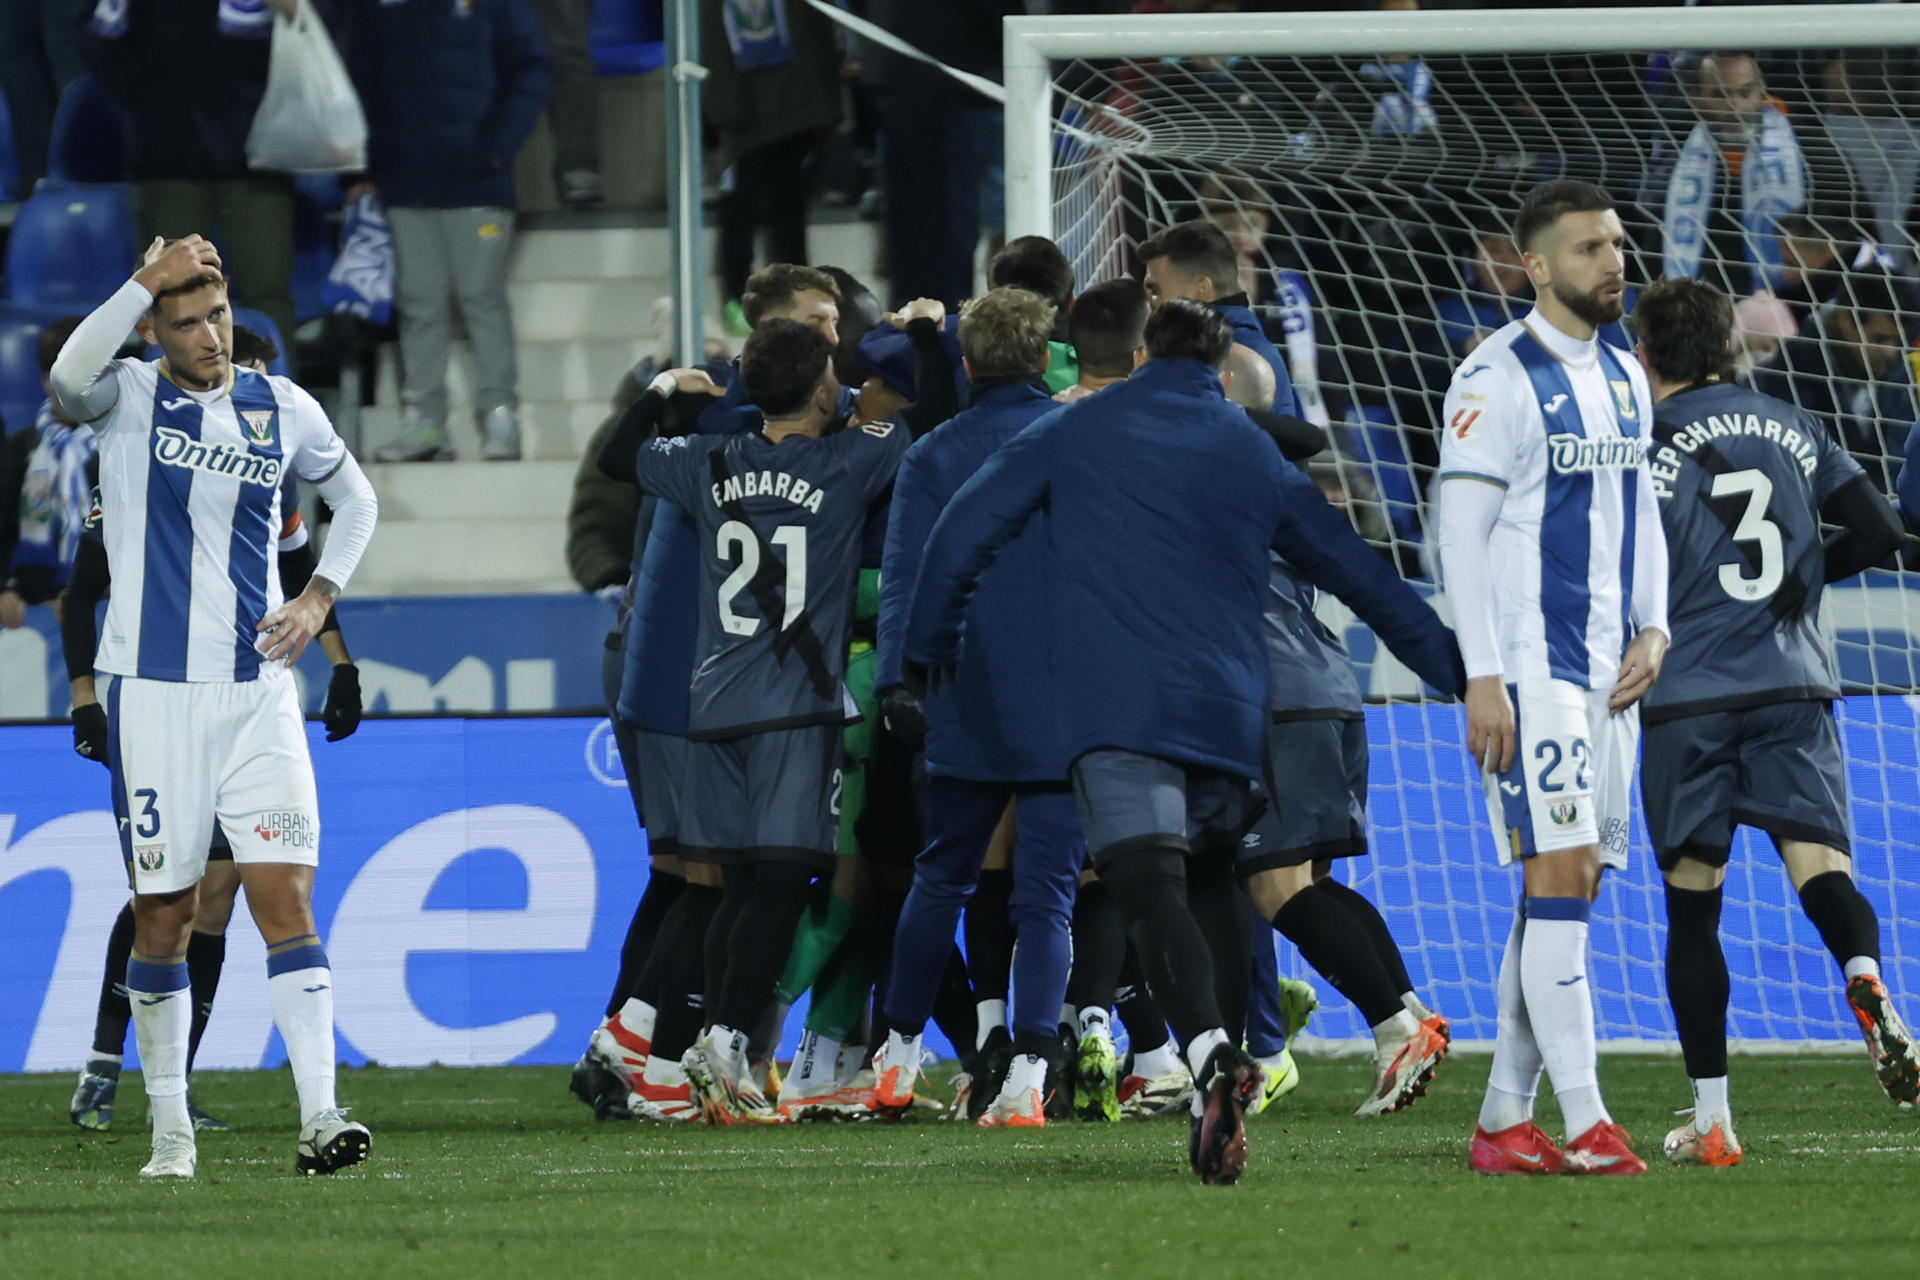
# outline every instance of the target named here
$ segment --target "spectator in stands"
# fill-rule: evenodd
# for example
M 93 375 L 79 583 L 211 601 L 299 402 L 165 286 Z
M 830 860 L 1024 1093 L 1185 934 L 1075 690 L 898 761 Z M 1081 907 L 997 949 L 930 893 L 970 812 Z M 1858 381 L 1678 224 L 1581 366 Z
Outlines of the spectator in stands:
M 1749 383 L 1758 371 L 1776 366 L 1782 344 L 1799 332 L 1799 326 L 1793 312 L 1786 303 L 1769 294 L 1757 294 L 1735 303 L 1736 376 L 1744 383 Z
M 513 162 L 545 103 L 551 79 L 544 43 L 526 0 L 462 0 L 449 4 L 350 0 L 352 38 L 348 63 L 369 124 L 369 182 L 387 208 L 392 229 L 400 335 L 404 420 L 400 437 L 375 452 L 381 462 L 451 459 L 446 377 L 452 301 L 457 297 L 473 352 L 475 404 L 486 460 L 511 460 L 520 457 L 515 339 L 507 285 L 514 218 Z
M 1754 55 L 1743 51 L 1710 53 L 1679 73 L 1692 75 L 1688 99 L 1697 118 L 1669 177 L 1662 222 L 1663 274 L 1669 278 L 1709 276 L 1732 297 L 1777 285 L 1781 268 L 1778 219 L 1805 204 L 1811 195 L 1807 165 L 1800 141 L 1779 99 L 1770 96 Z
M 835 23 L 806 4 L 740 6 L 725 0 L 701 0 L 702 57 L 709 73 L 702 87 L 702 110 L 707 124 L 718 132 L 721 153 L 728 166 L 720 207 L 719 250 L 728 331 L 740 337 L 751 331 L 741 301 L 754 266 L 756 237 L 765 229 L 769 262 L 807 262 L 807 214 L 815 149 L 841 122 L 840 54 Z
M 1444 340 L 1455 359 L 1471 353 L 1483 340 L 1529 308 L 1533 290 L 1525 265 L 1504 220 L 1488 213 L 1475 218 L 1473 237 L 1473 257 L 1465 270 L 1467 288 L 1459 294 L 1443 298 L 1435 308 Z
M 1866 207 L 1871 209 L 1873 237 L 1904 268 L 1914 264 L 1914 242 L 1907 225 L 1920 175 L 1920 134 L 1906 113 L 1920 85 L 1920 59 L 1911 47 L 1840 50 L 1824 65 L 1822 104 L 1827 132 L 1850 171 Z
M 894 305 L 920 297 L 936 298 L 953 307 L 974 293 L 973 259 L 984 229 L 994 251 L 1004 233 L 1002 108 L 938 68 L 868 44 L 863 51 L 863 76 L 871 88 L 881 135 L 885 254 Z M 1001 82 L 1002 18 L 1027 11 L 1020 0 L 867 0 L 867 18 L 946 66 Z
M 588 39 L 593 0 L 533 0 L 533 7 L 548 49 L 554 82 L 547 112 L 553 150 L 553 172 L 556 194 L 564 207 L 577 211 L 593 209 L 603 204 L 599 151 L 599 82 Z
M 94 8 L 87 54 L 101 83 L 127 109 L 131 122 L 129 162 L 134 182 L 137 242 L 211 232 L 218 241 L 228 278 L 235 282 L 235 302 L 267 313 L 284 336 L 294 333 L 295 311 L 291 290 L 294 255 L 293 181 L 285 174 L 249 170 L 245 144 L 265 87 L 274 12 L 294 13 L 298 0 L 126 0 Z
M 1815 313 L 1809 330 L 1783 344 L 1780 368 L 1757 370 L 1752 383 L 1757 391 L 1789 400 L 1821 418 L 1856 458 L 1883 492 L 1889 491 L 1893 458 L 1917 416 L 1914 379 L 1901 324 L 1896 292 L 1888 277 L 1859 274 L 1849 278 L 1849 298 Z
M 1438 123 L 1431 101 L 1434 79 L 1431 71 L 1423 60 L 1408 54 L 1395 54 L 1362 65 L 1358 70 L 1362 80 L 1378 87 L 1370 130 L 1372 137 L 1430 137 L 1437 133 Z M 1376 7 L 1382 11 L 1416 11 L 1421 7 L 1419 0 L 1378 0 Z
M 18 440 L 31 448 L 16 472 L 17 486 L 8 497 L 15 499 L 0 546 L 6 550 L 4 584 L 0 586 L 0 629 L 23 626 L 27 606 L 54 601 L 67 580 L 76 554 L 80 532 L 93 503 L 87 466 L 98 449 L 93 427 L 75 422 L 51 391 L 50 372 L 58 353 L 81 320 L 71 316 L 49 325 L 41 334 L 36 352 L 47 397 L 34 430 Z
M 1814 312 L 1843 296 L 1848 270 L 1889 269 L 1893 260 L 1873 242 L 1862 238 L 1844 211 L 1823 205 L 1813 210 L 1800 210 L 1783 216 L 1779 221 L 1782 272 L 1773 293 L 1792 310 L 1796 323 L 1805 328 Z
M 86 70 L 82 42 L 86 9 L 70 0 L 7 0 L 0 4 L 0 93 L 4 94 L 18 161 L 23 195 L 47 172 L 52 121 L 59 94 Z

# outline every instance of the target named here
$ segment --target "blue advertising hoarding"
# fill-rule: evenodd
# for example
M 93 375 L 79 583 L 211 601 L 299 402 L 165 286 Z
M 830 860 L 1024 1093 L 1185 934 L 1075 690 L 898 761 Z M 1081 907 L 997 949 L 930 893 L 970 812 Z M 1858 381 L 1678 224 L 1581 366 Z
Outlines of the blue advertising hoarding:
M 647 857 L 604 720 L 532 717 L 372 721 L 338 744 L 309 727 L 322 804 L 322 855 L 315 909 L 336 975 L 341 1057 L 347 1063 L 480 1065 L 572 1062 L 601 1013 L 631 910 L 644 885 Z M 0 1071 L 73 1069 L 87 1052 L 107 930 L 126 893 L 102 768 L 73 755 L 64 727 L 0 726 L 0 915 L 11 966 L 0 991 Z M 1451 1016 L 1462 1041 L 1493 1037 L 1495 973 L 1517 890 L 1517 872 L 1497 868 L 1480 792 L 1467 764 L 1457 706 L 1371 707 L 1373 855 L 1343 872 L 1381 905 L 1428 1000 Z M 1840 1043 L 1856 1034 L 1841 1004 L 1839 979 L 1771 853 L 1758 841 L 1742 846 L 1729 881 L 1724 935 L 1734 979 L 1733 1035 L 1739 1039 Z M 1854 802 L 1858 878 L 1882 919 L 1887 978 L 1896 991 L 1920 990 L 1920 782 L 1914 698 L 1851 698 L 1842 709 Z M 1601 1035 L 1616 1042 L 1672 1040 L 1660 968 L 1664 912 L 1643 833 L 1636 830 L 1633 867 L 1603 888 L 1591 941 Z M 271 1067 L 284 1059 L 266 1004 L 263 945 L 241 909 L 229 933 L 228 966 L 200 1059 L 203 1067 Z M 1326 992 L 1315 1033 L 1342 1040 L 1363 1035 L 1357 1016 Z M 1282 971 L 1309 976 L 1286 945 L 1280 947 Z M 788 1020 L 788 1047 L 802 1024 L 799 1010 Z

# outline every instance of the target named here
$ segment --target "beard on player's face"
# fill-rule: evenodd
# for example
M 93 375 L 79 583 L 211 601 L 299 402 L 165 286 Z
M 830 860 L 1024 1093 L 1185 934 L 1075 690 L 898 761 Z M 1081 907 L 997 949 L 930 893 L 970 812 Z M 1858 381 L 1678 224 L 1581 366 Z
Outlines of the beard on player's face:
M 1585 292 L 1574 291 L 1556 282 L 1549 286 L 1556 300 L 1572 314 L 1583 322 L 1596 328 L 1619 320 L 1624 315 L 1624 292 L 1620 281 L 1613 280 L 1604 282 Z M 1618 295 L 1610 297 L 1605 295 L 1614 290 L 1623 290 Z

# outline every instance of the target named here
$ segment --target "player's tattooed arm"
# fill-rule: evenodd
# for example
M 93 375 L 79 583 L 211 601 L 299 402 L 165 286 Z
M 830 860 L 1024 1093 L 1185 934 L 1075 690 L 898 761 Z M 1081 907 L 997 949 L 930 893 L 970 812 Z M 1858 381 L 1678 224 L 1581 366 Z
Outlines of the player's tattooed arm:
M 333 602 L 340 593 L 340 587 L 324 575 L 314 574 L 299 595 L 265 616 L 258 626 L 260 652 L 270 660 L 292 665 L 323 628 Z
M 331 604 L 341 593 L 341 587 L 326 577 L 316 574 L 309 580 L 308 589 L 313 591 Z

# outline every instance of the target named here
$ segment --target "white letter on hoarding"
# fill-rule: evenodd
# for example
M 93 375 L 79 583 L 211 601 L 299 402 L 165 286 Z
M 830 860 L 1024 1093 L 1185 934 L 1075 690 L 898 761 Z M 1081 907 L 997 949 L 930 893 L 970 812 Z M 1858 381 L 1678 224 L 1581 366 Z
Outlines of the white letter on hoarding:
M 590 942 L 598 883 L 592 851 L 582 831 L 560 813 L 534 806 L 500 805 L 450 812 L 416 825 L 390 841 L 361 868 L 341 901 L 325 942 L 338 985 L 337 1027 L 370 1060 L 392 1066 L 508 1064 L 552 1035 L 559 1021 L 553 1012 L 535 1013 L 484 1027 L 447 1027 L 427 1017 L 407 987 L 407 959 L 415 953 L 521 953 L 583 951 Z M 523 863 L 528 881 L 528 906 L 519 910 L 427 909 L 424 904 L 439 876 L 464 854 L 485 849 L 503 849 Z

